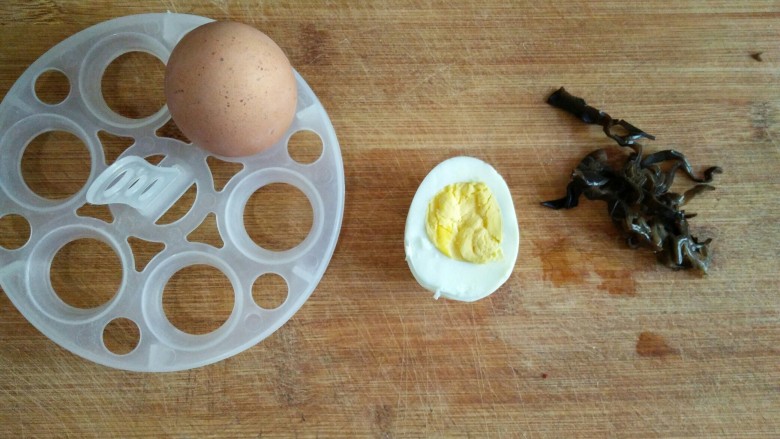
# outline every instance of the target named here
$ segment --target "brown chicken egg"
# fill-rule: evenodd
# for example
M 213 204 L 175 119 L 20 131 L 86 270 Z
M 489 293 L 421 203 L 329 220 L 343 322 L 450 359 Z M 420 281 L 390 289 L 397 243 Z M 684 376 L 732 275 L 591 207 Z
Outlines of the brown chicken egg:
M 251 26 L 235 22 L 211 22 L 195 29 L 185 35 L 175 47 L 168 61 L 165 76 L 165 93 L 169 110 L 174 121 L 184 134 L 196 144 L 217 155 L 230 156 L 245 156 L 264 151 L 279 141 L 293 121 L 297 100 L 296 80 L 290 62 L 280 47 L 265 34 Z

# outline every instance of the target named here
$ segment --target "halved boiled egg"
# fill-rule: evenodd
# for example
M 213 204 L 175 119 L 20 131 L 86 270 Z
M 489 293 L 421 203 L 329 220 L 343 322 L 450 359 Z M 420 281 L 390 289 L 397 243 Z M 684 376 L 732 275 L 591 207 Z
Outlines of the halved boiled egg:
M 506 282 L 513 270 L 517 257 L 519 245 L 519 230 L 511 194 L 505 181 L 491 165 L 473 157 L 455 157 L 438 164 L 422 181 L 414 197 L 407 217 L 404 240 L 406 259 L 413 275 L 420 285 L 435 293 L 435 299 L 441 296 L 462 301 L 475 301 L 490 295 Z

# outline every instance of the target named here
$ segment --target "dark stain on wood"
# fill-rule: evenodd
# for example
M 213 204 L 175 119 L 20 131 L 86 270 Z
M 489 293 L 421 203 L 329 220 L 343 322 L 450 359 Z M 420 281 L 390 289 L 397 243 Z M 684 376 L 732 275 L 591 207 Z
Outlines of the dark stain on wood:
M 590 255 L 586 256 L 567 246 L 567 240 L 563 238 L 555 241 L 549 246 L 541 248 L 537 253 L 541 259 L 543 271 L 543 278 L 557 287 L 563 287 L 571 285 L 581 285 L 589 283 L 590 279 L 595 277 L 593 273 L 598 276 L 601 282 L 596 287 L 613 295 L 628 296 L 636 295 L 636 283 L 632 271 L 627 269 L 603 268 L 596 267 L 609 267 L 614 264 L 610 263 L 606 257 L 602 257 Z
M 587 277 L 588 272 L 583 266 L 581 260 L 578 260 L 577 255 L 569 249 L 565 237 L 554 241 L 551 245 L 540 248 L 538 253 L 542 263 L 544 280 L 551 282 L 555 287 L 562 287 L 568 285 L 584 283 Z
M 622 270 L 596 269 L 596 272 L 601 279 L 601 283 L 599 284 L 599 288 L 608 292 L 613 295 L 634 296 L 636 295 L 636 282 L 631 271 L 623 269 Z
M 653 332 L 645 331 L 640 334 L 636 346 L 636 351 L 639 356 L 646 357 L 664 357 L 672 355 L 679 355 L 679 351 L 668 345 L 664 337 Z

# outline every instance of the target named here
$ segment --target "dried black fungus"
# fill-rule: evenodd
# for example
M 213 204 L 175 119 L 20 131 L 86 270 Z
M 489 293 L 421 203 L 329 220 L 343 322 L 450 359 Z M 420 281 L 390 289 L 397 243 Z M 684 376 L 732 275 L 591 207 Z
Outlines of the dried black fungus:
M 570 94 L 563 87 L 549 97 L 547 102 L 576 116 L 586 123 L 600 125 L 606 135 L 623 147 L 630 147 L 633 151 L 627 157 L 622 169 L 615 169 L 608 163 L 606 150 L 602 149 L 591 152 L 579 164 L 573 172 L 564 198 L 547 201 L 541 204 L 554 209 L 569 209 L 577 206 L 580 195 L 592 200 L 604 200 L 607 204 L 608 212 L 614 224 L 625 233 L 628 245 L 634 248 L 642 246 L 649 248 L 655 253 L 659 261 L 672 268 L 694 268 L 706 273 L 712 260 L 709 246 L 711 239 L 701 241 L 690 233 L 688 219 L 694 216 L 680 209 L 685 203 L 699 193 L 715 189 L 710 184 L 714 174 L 723 172 L 720 167 L 709 167 L 701 178 L 695 176 L 691 165 L 683 154 L 673 149 L 643 155 L 643 146 L 637 142 L 642 138 L 652 140 L 656 138 L 622 119 L 614 119 L 606 113 L 588 105 L 583 99 Z M 681 194 L 670 192 L 676 173 L 681 170 L 697 185 Z

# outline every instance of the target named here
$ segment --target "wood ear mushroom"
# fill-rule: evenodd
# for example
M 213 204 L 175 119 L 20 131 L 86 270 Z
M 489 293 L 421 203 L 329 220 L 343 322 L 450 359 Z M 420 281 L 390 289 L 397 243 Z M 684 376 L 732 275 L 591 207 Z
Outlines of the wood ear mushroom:
M 577 206 L 581 194 L 589 199 L 605 201 L 612 221 L 626 236 L 627 244 L 633 248 L 646 247 L 653 251 L 660 262 L 674 269 L 691 268 L 707 273 L 711 262 L 710 239 L 701 241 L 690 233 L 688 219 L 696 216 L 679 209 L 688 201 L 698 194 L 715 189 L 710 183 L 714 174 L 723 172 L 720 167 L 709 167 L 701 178 L 696 176 L 690 163 L 683 153 L 673 150 L 666 150 L 644 155 L 642 145 L 636 142 L 643 138 L 654 140 L 656 138 L 622 119 L 616 120 L 604 112 L 587 105 L 584 99 L 569 94 L 563 87 L 548 97 L 548 103 L 575 115 L 585 123 L 601 125 L 606 135 L 623 147 L 630 147 L 633 151 L 627 155 L 622 169 L 615 169 L 608 163 L 606 151 L 601 148 L 585 156 L 573 172 L 564 197 L 554 200 L 546 201 L 541 204 L 554 209 L 569 209 Z M 669 192 L 676 174 L 681 169 L 690 180 L 698 184 L 681 194 Z M 621 128 L 625 132 L 617 135 L 615 127 Z

